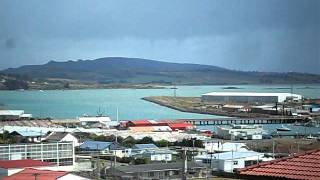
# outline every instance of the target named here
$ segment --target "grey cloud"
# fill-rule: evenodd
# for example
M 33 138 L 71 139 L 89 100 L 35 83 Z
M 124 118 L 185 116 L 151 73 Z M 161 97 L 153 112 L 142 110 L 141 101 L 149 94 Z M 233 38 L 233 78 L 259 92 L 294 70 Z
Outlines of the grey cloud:
M 294 71 L 320 73 L 320 59 L 319 55 L 320 47 L 320 1 L 314 0 L 303 1 L 299 0 L 205 0 L 201 1 L 195 0 L 158 0 L 152 1 L 144 0 L 122 1 L 124 0 L 107 1 L 103 0 L 87 1 L 24 1 L 2 0 L 0 4 L 0 39 L 7 39 L 11 37 L 19 40 L 19 46 L 8 52 L 0 48 L 0 68 L 30 64 L 44 63 L 51 60 L 88 59 L 110 56 L 138 57 L 177 62 L 198 63 L 216 65 L 240 70 L 283 71 Z

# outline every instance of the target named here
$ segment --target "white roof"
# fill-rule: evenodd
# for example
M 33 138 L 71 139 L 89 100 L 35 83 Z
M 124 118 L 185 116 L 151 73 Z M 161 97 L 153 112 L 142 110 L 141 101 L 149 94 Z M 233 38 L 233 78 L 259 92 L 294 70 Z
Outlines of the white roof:
M 58 178 L 56 179 L 59 180 L 72 180 L 70 179 L 75 180 L 90 180 L 87 178 L 76 175 L 68 173 L 68 174 L 65 175 Z
M 260 157 L 265 155 L 263 153 L 259 153 L 254 151 L 242 151 L 240 152 L 226 152 L 222 153 L 212 154 L 212 159 L 229 160 L 234 159 L 238 159 L 252 157 Z M 194 158 L 199 159 L 211 159 L 211 154 L 207 154 L 203 155 L 197 156 Z
M 79 121 L 82 122 L 102 122 L 111 121 L 110 117 L 106 116 L 96 116 L 98 117 L 93 116 L 89 116 L 87 117 L 79 117 Z
M 301 97 L 301 95 L 288 93 L 270 93 L 254 92 L 211 92 L 209 93 L 204 94 L 202 95 L 211 96 L 279 96 L 277 97 L 281 96 L 285 96 L 287 97 L 294 96 Z
M 0 116 L 19 116 L 25 113 L 24 112 L 23 110 L 22 110 L 0 110 Z
M 23 114 L 19 116 L 22 118 L 32 118 L 32 114 Z
M 211 151 L 248 151 L 245 143 L 239 143 L 227 142 L 223 143 L 219 142 L 209 142 L 205 143 L 205 149 Z

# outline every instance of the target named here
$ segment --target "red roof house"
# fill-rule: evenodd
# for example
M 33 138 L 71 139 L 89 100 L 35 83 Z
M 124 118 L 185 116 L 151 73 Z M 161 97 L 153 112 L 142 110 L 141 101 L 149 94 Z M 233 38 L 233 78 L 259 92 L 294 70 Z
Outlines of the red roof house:
M 52 166 L 53 164 L 48 162 L 44 162 L 39 160 L 25 159 L 23 160 L 1 160 L 0 163 L 0 168 L 6 169 L 17 168 L 34 167 L 48 166 Z
M 34 179 L 41 180 L 55 180 L 67 174 L 66 172 L 62 171 L 41 170 L 27 168 L 28 169 L 24 169 L 24 170 L 10 176 L 2 178 L 4 179 L 2 180 L 36 180 Z
M 54 164 L 47 162 L 43 162 L 39 160 L 25 159 L 23 160 L 1 160 L 0 163 L 0 179 L 5 176 L 9 176 L 20 171 L 21 171 L 26 168 L 33 168 L 42 167 L 40 168 L 54 166 Z
M 274 160 L 272 161 L 261 163 L 241 169 L 239 169 L 237 173 L 238 173 L 240 178 L 251 179 L 295 179 L 316 180 L 320 180 L 320 149 L 315 150 L 309 151 L 303 153 L 295 154 L 291 156 Z

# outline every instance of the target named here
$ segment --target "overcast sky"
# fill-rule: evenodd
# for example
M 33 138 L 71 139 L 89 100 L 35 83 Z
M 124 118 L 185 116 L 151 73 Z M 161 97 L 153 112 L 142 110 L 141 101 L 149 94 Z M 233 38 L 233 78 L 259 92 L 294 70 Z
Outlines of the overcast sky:
M 90 59 L 113 56 L 136 57 L 173 62 L 193 63 L 214 65 L 239 70 L 278 71 L 294 71 L 316 73 L 320 73 L 320 0 L 314 0 L 174 0 L 129 0 L 125 1 L 117 0 L 58 1 L 32 0 L 26 1 L 0 0 L 0 69 L 28 64 L 42 64 L 51 60 L 60 61 L 83 59 Z

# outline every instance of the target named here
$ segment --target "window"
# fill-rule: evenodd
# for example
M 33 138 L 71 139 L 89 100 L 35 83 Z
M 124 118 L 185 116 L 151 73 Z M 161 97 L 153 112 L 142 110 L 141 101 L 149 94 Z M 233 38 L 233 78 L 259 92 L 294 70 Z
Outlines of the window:
M 233 161 L 233 165 L 238 165 L 238 161 Z
M 149 172 L 149 177 L 153 177 L 154 176 L 154 172 Z

